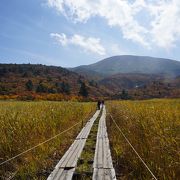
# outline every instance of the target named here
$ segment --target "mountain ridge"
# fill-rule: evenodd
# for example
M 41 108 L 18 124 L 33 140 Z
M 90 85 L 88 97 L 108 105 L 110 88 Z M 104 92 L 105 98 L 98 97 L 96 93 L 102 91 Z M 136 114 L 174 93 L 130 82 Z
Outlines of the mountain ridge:
M 124 55 L 120 56 L 114 56 L 110 57 L 89 65 L 84 65 L 69 69 L 71 70 L 78 73 L 83 74 L 83 70 L 85 72 L 89 71 L 100 74 L 104 76 L 114 75 L 120 73 L 133 73 L 154 74 L 168 74 L 172 76 L 176 76 L 180 75 L 180 62 L 176 60 L 162 58 L 158 58 L 147 56 L 139 56 L 127 55 Z
M 169 59 L 152 57 L 148 56 L 142 56 L 124 55 L 122 56 L 115 56 L 107 58 L 93 64 L 80 66 L 70 69 L 71 70 L 80 74 L 90 79 L 96 80 L 100 86 L 102 86 L 106 89 L 112 91 L 116 98 L 121 97 L 120 93 L 124 90 L 128 91 L 133 98 L 145 98 L 168 97 L 180 97 L 180 62 L 178 61 Z
M 0 96 L 6 97 L 8 95 L 14 95 L 18 96 L 24 95 L 28 96 L 31 95 L 35 97 L 41 95 L 46 99 L 56 100 L 71 96 L 74 97 L 79 96 L 80 87 L 84 82 L 89 92 L 89 97 L 97 99 L 101 97 L 108 98 L 121 98 L 121 92 L 124 90 L 128 91 L 131 98 L 134 99 L 138 99 L 162 97 L 180 97 L 180 62 L 174 60 L 144 56 L 139 56 L 126 55 L 122 56 L 116 56 L 110 57 L 93 64 L 80 66 L 79 67 L 66 69 L 59 66 L 49 66 L 38 64 L 0 64 Z M 50 99 L 46 97 L 50 95 Z

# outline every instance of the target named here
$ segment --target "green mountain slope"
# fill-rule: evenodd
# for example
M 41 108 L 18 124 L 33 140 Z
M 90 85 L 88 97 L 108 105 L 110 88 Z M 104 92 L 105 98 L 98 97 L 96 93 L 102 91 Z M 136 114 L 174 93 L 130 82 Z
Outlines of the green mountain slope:
M 113 75 L 121 73 L 132 73 L 153 74 L 167 74 L 171 76 L 176 76 L 180 75 L 180 62 L 178 61 L 166 59 L 150 57 L 140 56 L 135 56 L 125 55 L 123 56 L 114 56 L 103 60 L 93 64 L 89 65 L 76 67 L 71 69 L 72 70 L 78 73 L 85 74 L 87 75 L 89 71 L 90 72 L 94 71 L 95 75 L 98 74 L 105 76 Z

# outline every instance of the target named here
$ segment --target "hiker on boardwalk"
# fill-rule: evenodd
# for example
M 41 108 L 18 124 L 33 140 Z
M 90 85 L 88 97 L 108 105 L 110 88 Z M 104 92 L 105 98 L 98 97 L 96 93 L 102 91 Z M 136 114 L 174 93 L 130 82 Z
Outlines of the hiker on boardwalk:
M 100 110 L 101 105 L 101 101 L 99 100 L 98 99 L 97 105 L 97 109 Z

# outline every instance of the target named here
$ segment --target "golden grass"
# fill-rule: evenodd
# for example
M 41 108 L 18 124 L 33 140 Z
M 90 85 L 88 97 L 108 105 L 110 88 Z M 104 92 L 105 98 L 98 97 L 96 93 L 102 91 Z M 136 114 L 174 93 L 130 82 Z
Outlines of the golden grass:
M 61 102 L 0 102 L 0 162 L 12 157 L 33 146 L 67 129 L 73 125 L 80 121 L 87 121 L 90 116 L 94 113 L 96 107 L 94 103 Z M 52 169 L 57 162 L 53 161 L 60 158 L 68 147 L 72 142 L 80 130 L 83 123 L 80 123 L 79 125 L 70 131 L 43 145 L 30 152 L 27 153 L 20 157 L 5 164 L 0 167 L 0 179 L 14 176 L 18 179 L 25 179 L 29 178 L 38 179 L 45 179 Z
M 179 171 L 180 163 L 179 149 L 180 131 L 180 100 L 162 100 L 158 100 L 136 101 L 112 101 L 107 103 L 108 110 L 112 115 L 119 126 L 140 155 L 154 173 L 158 179 L 180 179 L 180 169 Z M 115 125 L 109 117 L 108 125 L 108 129 L 112 150 L 113 157 L 117 175 L 118 175 L 118 179 L 152 179 L 151 175 L 146 169 L 142 163 L 137 157 L 115 126 Z

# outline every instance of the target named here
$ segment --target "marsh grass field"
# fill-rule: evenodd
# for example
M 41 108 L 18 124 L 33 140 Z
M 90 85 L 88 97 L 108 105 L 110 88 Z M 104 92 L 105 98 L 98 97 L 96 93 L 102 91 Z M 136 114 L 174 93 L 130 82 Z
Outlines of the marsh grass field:
M 85 123 L 94 113 L 96 107 L 94 103 L 63 102 L 9 102 L 1 101 L 0 106 L 0 163 L 42 142 L 67 129 L 77 123 L 80 122 L 79 124 L 69 131 L 63 134 L 51 141 L 46 143 L 27 153 L 1 166 L 0 167 L 0 179 L 5 179 L 14 177 L 14 179 L 45 179 L 57 162 L 57 160 L 62 156 L 73 141 L 75 137 L 81 129 L 83 124 L 81 122 Z
M 64 102 L 47 102 L 49 101 L 35 102 L 1 101 L 0 106 L 0 163 L 32 147 L 65 130 L 79 122 L 84 122 L 79 124 L 74 128 L 51 141 L 38 147 L 31 151 L 1 166 L 0 167 L 0 179 L 46 179 L 58 161 L 68 148 L 87 120 L 94 114 L 96 107 L 96 103 Z M 179 169 L 180 165 L 179 147 L 180 133 L 180 99 L 155 99 L 157 100 L 135 101 L 110 101 L 106 102 L 106 107 L 108 111 L 113 117 L 118 125 L 158 179 L 180 179 L 180 173 Z M 124 139 L 116 127 L 109 115 L 107 113 L 107 125 L 114 166 L 116 171 L 117 179 L 151 179 L 153 178 Z
M 180 179 L 180 153 L 179 149 L 180 141 L 180 100 L 156 99 L 158 100 L 134 101 L 118 101 L 108 102 L 108 110 L 112 115 L 118 125 L 134 147 L 158 179 L 166 179 L 171 180 Z M 152 177 L 145 167 L 117 129 L 115 125 L 109 117 L 108 122 L 108 131 L 111 144 L 111 149 L 115 168 L 118 179 L 152 179 Z

